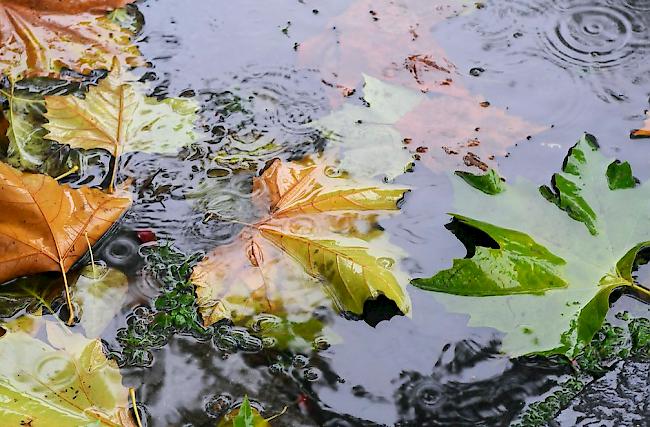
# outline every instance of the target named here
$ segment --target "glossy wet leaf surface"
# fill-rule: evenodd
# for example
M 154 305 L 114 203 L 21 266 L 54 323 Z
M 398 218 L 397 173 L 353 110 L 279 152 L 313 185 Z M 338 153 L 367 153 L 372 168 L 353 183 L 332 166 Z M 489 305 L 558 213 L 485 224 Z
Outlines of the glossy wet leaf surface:
M 403 287 L 404 283 L 400 272 L 395 271 L 397 252 L 381 242 L 380 232 L 372 232 L 374 216 L 385 211 L 395 211 L 406 190 L 385 185 L 352 181 L 318 158 L 315 163 L 296 164 L 274 161 L 253 184 L 254 198 L 266 212 L 260 221 L 250 226 L 245 225 L 235 243 L 216 248 L 194 270 L 192 281 L 197 288 L 198 304 L 205 324 L 209 325 L 221 319 L 242 319 L 261 312 L 272 313 L 305 314 L 317 306 L 325 303 L 327 294 L 331 297 L 337 309 L 362 315 L 365 301 L 383 295 L 393 301 L 404 314 L 410 312 L 410 301 Z
M 491 194 L 479 185 L 469 185 L 455 177 L 456 205 L 453 218 L 460 223 L 483 232 L 496 243 L 496 247 L 477 246 L 469 258 L 455 260 L 451 269 L 443 271 L 428 279 L 417 279 L 413 283 L 419 287 L 456 296 L 435 295 L 451 310 L 470 313 L 470 324 L 494 327 L 505 333 L 504 349 L 513 355 L 537 353 L 574 355 L 589 342 L 602 323 L 609 306 L 609 297 L 614 290 L 621 287 L 637 288 L 632 275 L 633 264 L 639 252 L 649 245 L 648 185 L 634 180 L 629 164 L 606 159 L 599 151 L 594 136 L 585 135 L 569 152 L 561 172 L 554 175 L 552 185 L 538 188 L 523 180 L 506 183 L 498 194 Z
M 551 345 L 571 323 L 562 318 L 586 310 L 587 293 L 613 286 L 589 278 L 614 267 L 624 244 L 636 239 L 617 232 L 639 214 L 644 197 L 628 196 L 620 203 L 602 203 L 612 193 L 638 194 L 650 177 L 644 130 L 647 126 L 650 23 L 646 1 L 611 2 L 606 0 L 509 2 L 332 0 L 327 2 L 277 0 L 271 7 L 254 0 L 231 2 L 180 0 L 0 1 L 0 159 L 20 170 L 47 174 L 72 191 L 110 193 L 121 184 L 132 189 L 133 204 L 88 252 L 84 236 L 74 244 L 80 255 L 64 277 L 57 270 L 20 277 L 0 284 L 0 340 L 18 332 L 53 348 L 43 324 L 69 317 L 63 278 L 67 277 L 75 314 L 66 327 L 74 334 L 102 340 L 101 354 L 118 365 L 145 425 L 232 425 L 232 420 L 304 427 L 322 426 L 539 425 L 633 425 L 643 421 L 647 300 L 642 286 L 650 282 L 647 249 L 632 250 L 611 276 L 627 276 L 618 289 L 595 300 L 606 321 L 587 344 L 602 318 L 599 314 L 560 345 L 568 356 L 510 356 Z M 586 131 L 598 136 L 602 156 L 630 162 L 604 163 L 577 175 L 565 172 L 549 183 L 578 135 Z M 412 277 L 440 277 L 454 295 L 405 286 Z M 319 179 L 290 190 L 313 165 L 325 166 Z M 192 277 L 195 269 L 207 278 L 201 300 Z M 617 226 L 602 232 L 602 218 L 621 217 Z M 579 305 L 565 306 L 572 289 L 584 296 Z M 452 207 L 456 197 L 477 212 L 469 214 Z M 491 302 L 533 300 L 527 308 Z M 4 215 L 1 225 L 36 215 Z M 545 326 L 536 329 L 521 320 L 526 315 Z M 364 191 L 345 202 L 343 190 Z M 367 286 L 384 277 L 389 284 L 400 286 Z M 87 272 L 93 262 L 105 280 Z M 239 410 L 248 395 L 252 412 Z M 359 294 L 341 293 L 346 283 Z M 513 329 L 522 345 L 513 349 Z M 381 191 L 399 191 L 383 199 Z
M 73 285 L 72 300 L 79 308 L 77 315 L 81 318 L 80 322 L 84 329 L 86 337 L 91 338 L 99 337 L 105 328 L 116 315 L 124 303 L 128 287 L 128 279 L 126 275 L 118 270 L 108 268 L 102 265 L 96 266 L 89 265 L 83 268 L 79 276 Z
M 3 250 L 0 254 L 0 280 L 5 281 L 19 276 L 48 271 L 66 271 L 89 249 L 84 236 L 92 243 L 97 241 L 129 207 L 131 199 L 112 195 L 105 194 L 98 190 L 88 189 L 73 189 L 68 186 L 60 184 L 46 175 L 23 173 L 5 164 L 0 164 L 0 206 L 6 217 L 0 225 L 0 246 Z
M 3 403 L 0 407 L 3 421 L 9 425 L 38 425 L 47 426 L 80 425 L 135 426 L 128 413 L 127 392 L 121 382 L 121 376 L 116 365 L 105 357 L 101 342 L 97 340 L 88 340 L 81 336 L 64 330 L 56 323 L 47 323 L 49 345 L 22 332 L 7 332 L 0 340 L 0 353 L 3 360 L 0 383 L 0 394 L 3 398 Z
M 0 3 L 0 73 L 14 77 L 55 75 L 65 66 L 80 72 L 89 72 L 95 69 L 109 69 L 115 55 L 126 62 L 136 63 L 140 62 L 138 49 L 131 43 L 132 34 L 113 22 L 105 16 L 106 12 L 129 3 L 129 1 L 83 1 L 79 2 L 4 0 Z
M 90 88 L 83 99 L 72 96 L 49 96 L 45 98 L 47 138 L 72 147 L 85 149 L 100 148 L 106 150 L 117 157 L 123 153 L 134 151 L 156 152 L 168 154 L 177 152 L 181 147 L 195 141 L 194 125 L 196 106 L 191 100 L 170 98 L 160 101 L 143 95 L 142 84 L 133 81 L 123 72 L 120 63 L 115 61 L 109 75 L 96 86 Z

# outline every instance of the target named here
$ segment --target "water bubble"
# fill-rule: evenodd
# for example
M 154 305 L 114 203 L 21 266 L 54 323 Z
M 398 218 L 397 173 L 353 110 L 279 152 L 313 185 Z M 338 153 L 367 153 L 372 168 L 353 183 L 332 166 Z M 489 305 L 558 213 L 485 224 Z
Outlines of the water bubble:
M 342 176 L 343 174 L 341 170 L 337 168 L 331 166 L 327 166 L 324 170 L 324 174 L 328 177 L 333 178 L 338 178 Z
M 233 398 L 228 394 L 224 393 L 213 397 L 206 402 L 205 407 L 205 411 L 209 416 L 214 418 L 218 418 L 222 416 L 228 412 L 231 407 L 233 403 Z
M 98 255 L 100 257 L 105 261 L 108 266 L 124 270 L 134 268 L 141 262 L 139 247 L 140 245 L 136 239 L 128 235 L 118 235 L 101 246 Z
M 306 356 L 302 355 L 295 355 L 292 361 L 292 366 L 299 369 L 304 368 L 309 365 L 309 360 Z
M 313 232 L 316 227 L 314 220 L 304 217 L 300 217 L 292 220 L 289 224 L 289 231 L 294 234 L 304 235 L 305 234 L 309 234 Z
M 318 369 L 311 367 L 306 369 L 303 372 L 303 377 L 306 381 L 313 382 L 319 380 L 322 374 L 321 373 Z
M 281 326 L 283 320 L 279 317 L 271 314 L 262 313 L 255 316 L 251 324 L 251 329 L 255 332 L 265 332 L 273 330 Z
M 471 69 L 470 69 L 469 73 L 471 76 L 478 77 L 486 70 L 480 67 L 475 67 Z
M 442 397 L 442 386 L 432 381 L 424 381 L 418 385 L 414 391 L 415 402 L 418 406 L 426 408 L 434 408 L 441 401 Z
M 282 364 L 278 363 L 275 363 L 269 366 L 269 370 L 272 374 L 276 375 L 283 374 L 284 372 L 284 368 Z
M 238 344 L 237 340 L 233 337 L 229 335 L 216 335 L 213 340 L 216 347 L 223 351 L 228 352 L 235 353 L 238 349 Z
M 262 344 L 264 348 L 268 349 L 276 347 L 278 344 L 278 340 L 274 337 L 265 337 L 263 338 L 262 339 Z
M 313 343 L 313 348 L 317 351 L 323 351 L 328 349 L 332 346 L 331 345 L 327 339 L 327 338 L 323 336 L 319 336 L 314 339 L 312 345 Z
M 385 269 L 390 269 L 394 266 L 395 262 L 395 260 L 391 258 L 387 257 L 378 257 L 376 261 L 377 265 Z

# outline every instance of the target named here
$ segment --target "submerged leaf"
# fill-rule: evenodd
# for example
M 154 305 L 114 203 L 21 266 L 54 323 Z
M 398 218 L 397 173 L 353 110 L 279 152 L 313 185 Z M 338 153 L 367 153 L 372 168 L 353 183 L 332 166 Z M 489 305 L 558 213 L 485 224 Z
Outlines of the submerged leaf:
M 139 151 L 172 154 L 177 152 L 180 147 L 195 141 L 194 123 L 197 106 L 195 102 L 189 99 L 171 98 L 162 101 L 142 95 L 143 84 L 130 80 L 122 71 L 119 63 L 114 62 L 111 72 L 95 87 L 91 87 L 84 98 L 73 96 L 49 96 L 45 97 L 47 110 L 46 117 L 49 122 L 44 126 L 48 131 L 47 137 L 60 143 L 83 149 L 101 148 L 106 150 L 116 157 L 125 152 Z
M 340 167 L 350 173 L 362 177 L 385 176 L 393 178 L 412 166 L 414 157 L 432 169 L 453 165 L 457 166 L 478 167 L 487 171 L 488 166 L 485 162 L 499 155 L 507 154 L 506 148 L 542 130 L 540 126 L 531 124 L 496 107 L 482 107 L 480 98 L 467 95 L 457 96 L 435 94 L 427 95 L 365 76 L 364 96 L 367 106 L 348 104 L 327 116 L 316 121 L 311 124 L 324 131 L 329 142 L 342 150 Z M 367 157 L 372 152 L 372 158 Z
M 470 313 L 470 325 L 494 327 L 505 333 L 503 348 L 514 356 L 530 353 L 562 354 L 573 356 L 590 341 L 603 322 L 608 306 L 609 296 L 615 288 L 625 287 L 648 293 L 636 285 L 632 277 L 632 268 L 638 253 L 650 245 L 650 186 L 647 182 L 636 186 L 628 164 L 609 161 L 599 151 L 594 137 L 586 135 L 570 150 L 561 173 L 554 174 L 552 187 L 537 188 L 523 179 L 504 186 L 498 194 L 486 193 L 472 187 L 459 178 L 455 178 L 456 212 L 453 216 L 465 225 L 484 233 L 496 243 L 496 248 L 477 247 L 471 258 L 454 261 L 453 267 L 430 278 L 413 280 L 413 284 L 421 288 L 440 292 L 435 297 L 453 311 Z
M 0 287 L 0 317 L 10 317 L 22 310 L 26 310 L 28 313 L 41 312 L 44 307 L 49 313 L 54 313 L 52 303 L 57 297 L 61 296 L 64 286 L 60 276 L 50 277 L 46 275 L 37 275 L 33 276 L 19 278 Z
M 102 332 L 119 311 L 125 299 L 128 288 L 128 280 L 125 274 L 118 270 L 108 268 L 102 265 L 84 267 L 81 272 L 72 290 L 72 302 L 80 307 L 78 311 L 85 334 L 89 338 L 99 337 Z
M 375 216 L 383 211 L 394 211 L 406 190 L 357 182 L 334 176 L 332 167 L 319 163 L 305 165 L 286 163 L 275 160 L 254 183 L 254 198 L 268 209 L 268 216 L 255 224 L 246 227 L 233 243 L 216 248 L 195 268 L 192 279 L 197 291 L 199 309 L 207 326 L 223 318 L 241 320 L 262 312 L 288 315 L 291 321 L 300 321 L 299 317 L 325 301 L 319 282 L 323 283 L 326 292 L 334 301 L 338 309 L 358 314 L 362 314 L 365 301 L 383 295 L 393 301 L 403 313 L 409 313 L 410 301 L 404 289 L 404 276 L 396 269 L 400 254 L 384 242 L 372 230 Z
M 343 153 L 338 167 L 358 177 L 368 178 L 385 176 L 391 179 L 403 173 L 413 162 L 413 157 L 403 145 L 404 137 L 393 126 L 406 114 L 422 101 L 416 92 L 390 85 L 370 76 L 364 76 L 364 98 L 369 106 L 361 106 L 347 103 L 338 110 L 312 123 L 312 125 L 325 131 L 330 144 L 337 146 Z M 368 157 L 368 153 L 372 153 L 372 161 Z
M 80 335 L 71 333 L 52 323 L 47 323 L 47 331 L 51 346 L 38 340 L 23 332 L 7 332 L 0 340 L 0 395 L 2 402 L 0 406 L 0 416 L 4 425 L 30 425 L 48 427 L 87 425 L 98 425 L 131 427 L 135 426 L 128 412 L 128 392 L 121 382 L 121 376 L 115 363 L 104 356 L 102 343 L 98 340 L 88 340 Z
M 114 56 L 120 58 L 122 62 L 134 65 L 141 63 L 138 49 L 131 43 L 132 33 L 111 22 L 105 15 L 108 10 L 125 5 L 131 1 L 115 0 L 94 0 L 72 1 L 48 0 L 1 0 L 0 5 L 0 74 L 14 77 L 49 76 L 59 73 L 64 66 L 83 73 L 98 69 L 109 69 Z
M 9 108 L 7 113 L 8 119 L 8 128 L 6 132 L 9 143 L 7 153 L 7 162 L 13 166 L 23 170 L 36 171 L 41 167 L 45 160 L 47 150 L 51 147 L 51 143 L 43 139 L 47 132 L 38 122 L 34 117 L 42 114 L 43 105 L 36 100 L 12 96 L 8 98 Z
M 431 36 L 431 27 L 448 18 L 472 10 L 472 2 L 462 0 L 453 2 L 437 0 L 404 4 L 389 0 L 356 0 L 341 14 L 326 22 L 322 31 L 315 36 L 301 42 L 298 52 L 301 65 L 320 70 L 324 80 L 348 88 L 355 88 L 362 79 L 362 72 L 386 78 L 394 83 L 424 92 L 462 93 L 464 89 L 453 84 L 454 80 L 459 76 L 455 66 L 445 58 L 445 53 Z
M 66 185 L 60 185 L 53 179 L 45 175 L 22 173 L 0 162 L 0 211 L 5 215 L 0 225 L 0 283 L 19 276 L 50 271 L 67 271 L 88 249 L 85 237 L 86 232 L 91 245 L 95 243 L 112 225 L 130 205 L 130 199 L 105 194 L 98 190 L 85 188 L 73 189 Z

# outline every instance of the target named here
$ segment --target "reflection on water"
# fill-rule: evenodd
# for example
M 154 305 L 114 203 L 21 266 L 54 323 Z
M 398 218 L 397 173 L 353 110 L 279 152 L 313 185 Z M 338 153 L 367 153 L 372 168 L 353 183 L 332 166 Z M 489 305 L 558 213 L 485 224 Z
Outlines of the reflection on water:
M 98 249 L 95 258 L 124 271 L 131 279 L 128 300 L 115 323 L 116 329 L 130 325 L 140 333 L 151 319 L 150 301 L 160 293 L 161 283 L 143 269 L 142 243 L 169 240 L 187 254 L 230 243 L 243 225 L 225 220 L 211 220 L 208 211 L 245 223 L 259 216 L 251 199 L 252 179 L 270 158 L 294 159 L 323 148 L 326 143 L 307 123 L 331 112 L 330 100 L 341 91 L 322 82 L 320 70 L 301 67 L 297 52 L 303 42 L 332 29 L 326 24 L 347 10 L 359 10 L 350 21 L 372 29 L 374 15 L 364 7 L 350 9 L 353 0 L 319 2 L 280 0 L 264 7 L 254 0 L 232 2 L 184 0 L 175 1 L 144 0 L 137 4 L 146 20 L 139 43 L 154 67 L 142 73 L 142 80 L 151 82 L 151 94 L 193 97 L 200 103 L 199 126 L 205 136 L 173 157 L 130 152 L 120 158 L 119 181 L 130 179 L 137 197 L 132 208 Z M 152 337 L 154 351 L 142 353 L 138 363 L 125 363 L 125 383 L 134 386 L 147 412 L 149 426 L 187 425 L 212 426 L 247 393 L 267 418 L 289 407 L 273 426 L 418 426 L 507 425 L 525 405 L 552 389 L 567 372 L 566 367 L 537 359 L 511 361 L 499 353 L 499 335 L 493 330 L 466 327 L 467 316 L 445 312 L 432 295 L 412 288 L 413 318 L 381 316 L 363 322 L 344 318 L 323 307 L 313 316 L 329 325 L 340 340 L 309 336 L 300 348 L 280 344 L 284 335 L 266 336 L 260 332 L 276 319 L 264 316 L 247 328 L 219 324 L 205 337 L 179 335 Z M 495 159 L 506 176 L 521 174 L 534 181 L 545 182 L 566 153 L 566 149 L 584 129 L 596 133 L 608 155 L 621 150 L 641 174 L 649 174 L 647 146 L 629 144 L 627 134 L 648 104 L 650 72 L 650 0 L 490 0 L 480 9 L 472 8 L 429 26 L 424 22 L 398 22 L 406 29 L 413 27 L 421 40 L 434 37 L 454 68 L 454 85 L 548 130 L 516 145 L 508 156 Z M 390 240 L 410 254 L 402 266 L 413 276 L 426 276 L 448 266 L 452 258 L 464 256 L 464 248 L 445 228 L 452 193 L 444 174 L 434 173 L 418 162 L 413 172 L 398 178 L 398 183 L 414 188 L 400 214 L 380 223 Z M 557 419 L 564 425 L 572 425 L 583 412 L 585 424 L 618 403 L 615 396 L 597 408 L 588 408 L 592 393 L 616 387 L 635 395 L 639 389 L 630 370 L 646 368 L 633 361 L 609 375 Z M 109 156 L 100 150 L 84 153 L 82 172 L 66 179 L 74 185 L 100 186 L 109 176 Z M 394 1 L 398 12 L 392 19 L 418 19 L 418 10 L 437 17 L 449 7 L 442 1 Z M 625 408 L 627 419 L 635 421 L 641 403 Z M 103 337 L 112 349 L 119 348 L 114 331 Z M 420 121 L 435 120 L 436 112 L 423 111 Z M 361 105 L 357 90 L 350 100 Z
M 414 303 L 413 318 L 396 317 L 370 324 L 343 318 L 323 309 L 323 314 L 340 340 L 300 350 L 278 350 L 252 329 L 218 325 L 209 341 L 183 336 L 172 337 L 168 345 L 152 353 L 148 369 L 131 368 L 126 382 L 138 387 L 139 399 L 147 404 L 151 425 L 211 425 L 248 393 L 267 417 L 289 408 L 276 425 L 307 426 L 363 426 L 506 425 L 527 404 L 550 390 L 567 374 L 567 367 L 535 359 L 511 361 L 499 353 L 499 336 L 494 331 L 466 327 L 466 316 L 446 313 L 430 294 L 409 290 Z M 338 15 L 349 9 L 353 1 L 339 1 L 317 6 L 286 0 L 263 12 L 255 2 L 182 4 L 173 10 L 159 1 L 144 2 L 143 53 L 157 60 L 149 75 L 155 94 L 196 96 L 201 106 L 199 123 L 206 137 L 174 158 L 162 159 L 136 153 L 124 161 L 122 175 L 134 177 L 140 198 L 125 221 L 125 228 L 152 230 L 159 239 L 171 239 L 182 251 L 205 250 L 230 242 L 242 225 L 206 219 L 205 211 L 246 222 L 257 215 L 250 197 L 252 178 L 270 157 L 295 158 L 321 148 L 325 142 L 306 124 L 330 111 L 329 101 L 340 92 L 323 83 L 318 69 L 302 69 L 293 44 L 318 36 Z M 644 1 L 488 1 L 484 7 L 429 26 L 416 22 L 418 35 L 436 38 L 458 73 L 453 82 L 504 110 L 549 129 L 512 150 L 511 159 L 497 158 L 500 169 L 545 182 L 566 153 L 566 148 L 583 129 L 597 132 L 607 149 L 637 150 L 624 144 L 631 125 L 625 121 L 647 108 L 647 91 L 639 90 L 648 80 L 650 2 Z M 414 172 L 397 180 L 416 189 L 399 215 L 381 223 L 391 240 L 408 251 L 411 258 L 402 266 L 418 277 L 446 267 L 452 257 L 463 257 L 464 249 L 444 229 L 451 193 L 444 177 L 417 165 Z M 131 280 L 146 295 L 155 294 L 157 283 L 144 275 Z M 372 19 L 373 15 L 361 7 L 358 19 Z M 418 1 L 415 10 L 427 10 L 429 3 Z M 400 8 L 410 8 L 407 2 L 398 2 Z

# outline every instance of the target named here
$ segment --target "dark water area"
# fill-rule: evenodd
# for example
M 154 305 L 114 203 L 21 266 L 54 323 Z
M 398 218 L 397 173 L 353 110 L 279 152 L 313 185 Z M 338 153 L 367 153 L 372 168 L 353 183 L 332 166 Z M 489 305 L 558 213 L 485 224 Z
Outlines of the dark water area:
M 252 180 L 270 159 L 297 160 L 329 144 L 311 124 L 348 102 L 363 106 L 361 73 L 383 72 L 375 77 L 421 89 L 433 107 L 423 112 L 420 121 L 451 120 L 443 108 L 445 97 L 460 96 L 489 102 L 488 110 L 497 109 L 524 122 L 521 136 L 505 143 L 492 136 L 513 122 L 487 122 L 477 133 L 487 147 L 481 159 L 508 177 L 522 176 L 538 185 L 547 184 L 583 131 L 595 135 L 605 156 L 628 160 L 640 181 L 650 178 L 650 141 L 629 139 L 630 130 L 641 127 L 650 104 L 650 0 L 556 0 L 463 2 L 413 0 L 368 2 L 351 0 L 309 1 L 140 0 L 134 4 L 145 21 L 136 42 L 151 66 L 134 70 L 150 87 L 151 96 L 192 97 L 198 101 L 201 140 L 172 157 L 132 152 L 121 158 L 120 176 L 133 178 L 137 198 L 129 212 L 97 251 L 96 258 L 127 273 L 130 289 L 121 311 L 101 336 L 109 349 L 120 352 L 115 331 L 138 319 L 136 307 L 150 307 L 161 285 L 145 264 L 139 231 L 148 230 L 185 253 L 206 252 L 235 240 L 241 224 L 205 220 L 208 211 L 244 222 L 255 220 L 255 207 L 251 198 Z M 122 366 L 125 384 L 135 388 L 148 426 L 211 426 L 246 394 L 266 417 L 287 411 L 270 423 L 275 426 L 506 426 L 519 420 L 528 405 L 546 398 L 573 374 L 570 364 L 540 357 L 508 358 L 500 349 L 502 335 L 497 330 L 468 326 L 468 315 L 448 312 L 432 293 L 410 286 L 411 316 L 390 316 L 392 305 L 379 301 L 368 309 L 382 322 L 352 320 L 325 307 L 319 314 L 336 339 L 319 350 L 274 352 L 255 346 L 225 350 L 218 340 L 179 333 L 151 353 L 144 366 Z M 454 199 L 447 172 L 459 169 L 478 171 L 464 163 L 463 154 L 447 154 L 434 139 L 421 151 L 412 171 L 392 181 L 411 188 L 398 214 L 379 221 L 388 239 L 408 255 L 401 266 L 410 277 L 429 277 L 467 254 L 465 247 L 446 227 Z M 596 379 L 549 423 L 555 426 L 648 426 L 650 401 L 647 359 L 623 361 L 601 378 Z M 393 39 L 387 28 L 410 29 L 417 49 L 427 46 L 446 71 L 423 67 L 426 83 L 419 82 L 391 53 L 401 58 L 422 53 L 397 36 Z M 336 62 L 330 51 L 358 39 L 375 39 L 386 49 L 367 44 L 384 62 L 371 55 L 358 59 L 368 67 L 359 69 L 341 53 Z M 607 318 L 615 323 L 618 311 L 648 318 L 649 306 L 631 295 L 615 295 Z M 108 156 L 99 151 L 77 183 L 98 185 L 105 179 Z M 477 128 L 475 115 L 453 117 L 468 133 Z M 642 267 L 637 274 L 642 284 L 649 273 Z M 357 91 L 349 97 L 340 96 L 342 88 Z M 405 135 L 417 126 L 410 122 L 402 131 Z

